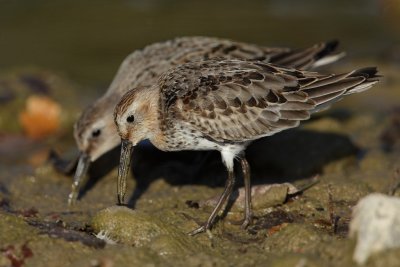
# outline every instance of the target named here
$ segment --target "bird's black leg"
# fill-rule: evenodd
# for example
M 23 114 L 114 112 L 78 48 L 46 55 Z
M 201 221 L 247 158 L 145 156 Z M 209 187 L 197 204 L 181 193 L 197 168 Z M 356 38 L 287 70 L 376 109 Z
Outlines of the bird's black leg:
M 217 204 L 213 210 L 206 223 L 200 227 L 189 233 L 189 235 L 195 235 L 199 233 L 205 232 L 206 230 L 210 229 L 214 222 L 218 214 L 224 206 L 224 205 L 227 201 L 231 195 L 234 187 L 235 182 L 235 178 L 233 168 L 228 168 L 228 178 L 226 182 L 224 190 L 219 199 Z
M 243 155 L 240 159 L 240 161 L 242 169 L 245 188 L 245 215 L 244 220 L 241 226 L 242 229 L 246 229 L 248 225 L 252 222 L 252 217 L 251 196 L 251 190 L 250 171 L 250 167 L 247 161 Z

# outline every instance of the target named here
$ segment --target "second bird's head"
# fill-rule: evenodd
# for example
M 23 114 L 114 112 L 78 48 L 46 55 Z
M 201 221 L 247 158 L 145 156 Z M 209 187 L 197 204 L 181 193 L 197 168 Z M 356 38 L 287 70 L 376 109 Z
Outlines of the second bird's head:
M 83 156 L 84 155 L 90 159 L 90 161 L 94 161 L 107 152 L 114 148 L 121 142 L 115 125 L 112 113 L 114 107 L 117 102 L 111 98 L 104 99 L 102 98 L 98 100 L 84 111 L 74 126 L 74 135 L 78 148 Z
M 91 163 L 104 154 L 120 144 L 120 139 L 116 128 L 114 122 L 112 114 L 113 109 L 116 103 L 115 97 L 110 97 L 106 96 L 98 100 L 84 111 L 74 126 L 74 136 L 80 153 L 71 193 L 68 199 L 69 204 L 73 204 L 76 200 L 78 196 L 79 186 L 81 180 L 86 174 Z

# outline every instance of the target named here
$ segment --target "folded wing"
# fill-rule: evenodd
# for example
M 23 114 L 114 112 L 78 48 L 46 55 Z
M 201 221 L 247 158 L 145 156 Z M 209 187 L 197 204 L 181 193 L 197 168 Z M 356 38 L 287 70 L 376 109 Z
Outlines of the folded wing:
M 164 114 L 178 118 L 188 123 L 207 137 L 219 142 L 232 141 L 236 142 L 253 140 L 263 136 L 267 136 L 286 129 L 298 126 L 301 121 L 309 119 L 310 114 L 340 99 L 345 95 L 363 91 L 369 88 L 378 81 L 375 68 L 365 68 L 342 74 L 323 75 L 318 73 L 301 71 L 274 66 L 270 64 L 237 60 L 216 61 L 210 60 L 197 63 L 188 63 L 170 71 L 161 77 L 159 81 L 162 97 L 161 101 Z

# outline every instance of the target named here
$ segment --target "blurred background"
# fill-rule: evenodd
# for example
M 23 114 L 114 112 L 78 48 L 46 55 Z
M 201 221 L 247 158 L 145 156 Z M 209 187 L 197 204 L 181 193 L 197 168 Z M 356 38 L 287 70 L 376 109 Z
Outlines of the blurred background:
M 0 156 L 9 159 L 10 145 L 13 150 L 21 144 L 21 136 L 36 140 L 50 137 L 54 141 L 64 137 L 66 145 L 56 143 L 61 150 L 73 151 L 72 126 L 82 109 L 105 92 L 122 60 L 130 53 L 151 43 L 165 40 L 180 36 L 200 35 L 230 38 L 235 40 L 269 46 L 306 47 L 318 42 L 334 39 L 341 40 L 339 51 L 346 51 L 347 56 L 328 70 L 336 72 L 366 65 L 378 66 L 384 72 L 386 82 L 391 82 L 398 72 L 400 59 L 400 0 L 310 0 L 300 1 L 278 0 L 248 0 L 244 1 L 228 0 L 215 1 L 155 0 L 98 0 L 94 1 L 44 0 L 14 1 L 0 0 L 0 137 L 4 144 L 0 148 Z M 371 90 L 364 96 L 350 101 L 362 101 L 365 107 L 373 106 L 386 108 L 398 102 L 399 94 L 394 91 Z M 349 105 L 347 100 L 339 105 Z M 47 98 L 34 98 L 43 95 Z
M 400 20 L 400 1 L 396 0 L 312 0 L 300 1 L 278 0 L 261 0 L 241 1 L 229 0 L 211 1 L 159 0 L 100 0 L 92 1 L 44 0 L 12 1 L 0 0 L 0 66 L 2 70 L 24 66 L 35 66 L 66 74 L 70 79 L 88 87 L 107 86 L 124 57 L 134 50 L 154 42 L 165 40 L 179 36 L 198 35 L 222 37 L 265 45 L 300 47 L 335 38 L 341 40 L 341 49 L 346 50 L 350 59 L 357 57 L 367 57 L 377 59 L 391 59 L 396 56 L 399 60 Z

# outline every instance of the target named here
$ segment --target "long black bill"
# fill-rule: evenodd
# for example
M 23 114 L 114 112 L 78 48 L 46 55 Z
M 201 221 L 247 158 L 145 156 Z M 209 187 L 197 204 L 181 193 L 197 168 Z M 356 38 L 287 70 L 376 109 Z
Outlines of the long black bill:
M 82 178 L 86 176 L 89 167 L 91 162 L 90 156 L 87 154 L 83 152 L 81 152 L 76 170 L 73 183 L 72 186 L 71 192 L 68 197 L 68 205 L 72 205 L 76 202 L 78 195 L 81 183 L 83 179 Z
M 119 168 L 118 173 L 118 183 L 117 187 L 118 203 L 120 205 L 124 204 L 124 199 L 126 192 L 126 182 L 128 174 L 130 167 L 131 159 L 131 155 L 133 150 L 133 146 L 131 142 L 130 141 L 126 139 L 122 139 L 121 142 L 121 152 Z

